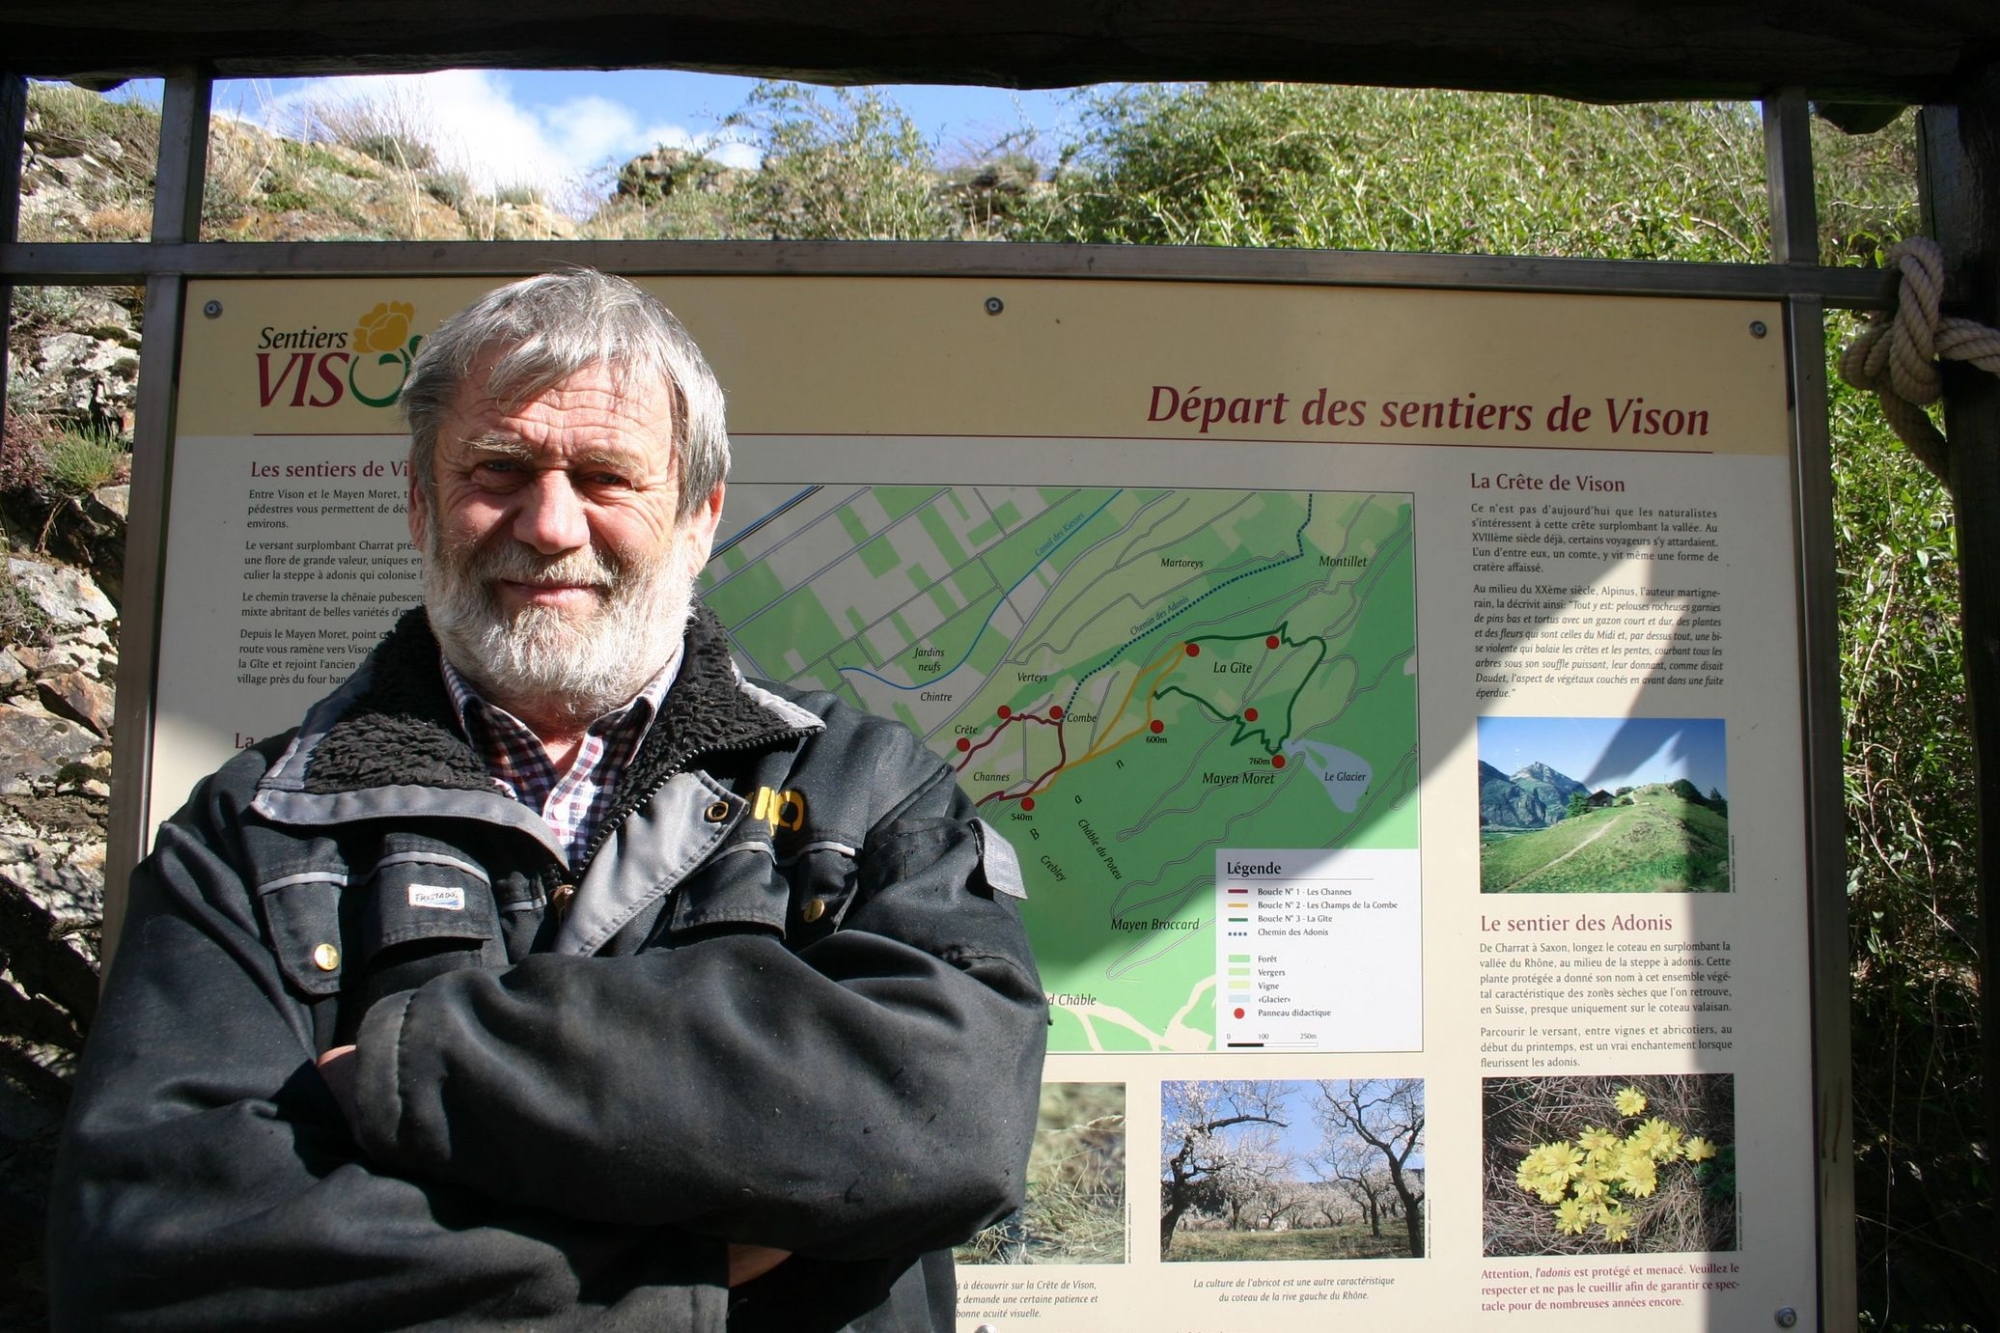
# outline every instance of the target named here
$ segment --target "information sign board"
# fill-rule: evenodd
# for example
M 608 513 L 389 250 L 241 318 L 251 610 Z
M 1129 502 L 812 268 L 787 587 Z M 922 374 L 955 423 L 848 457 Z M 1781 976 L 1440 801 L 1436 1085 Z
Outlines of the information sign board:
M 688 324 L 727 388 L 735 458 L 721 534 L 702 585 L 751 675 L 827 688 L 912 726 L 1018 849 L 1031 892 L 1026 910 L 1054 1019 L 1031 1204 L 961 1253 L 962 1328 L 1260 1330 L 1408 1328 L 1423 1320 L 1578 1323 L 1584 1311 L 1636 1330 L 1755 1326 L 1783 1306 L 1814 1322 L 1814 1173 L 1798 599 L 1781 310 L 1759 302 L 1058 279 L 690 277 L 646 281 Z M 287 727 L 346 675 L 420 587 L 403 517 L 408 447 L 393 407 L 415 342 L 487 281 L 387 279 L 196 282 L 184 341 L 162 617 L 152 813 L 161 817 L 232 750 Z

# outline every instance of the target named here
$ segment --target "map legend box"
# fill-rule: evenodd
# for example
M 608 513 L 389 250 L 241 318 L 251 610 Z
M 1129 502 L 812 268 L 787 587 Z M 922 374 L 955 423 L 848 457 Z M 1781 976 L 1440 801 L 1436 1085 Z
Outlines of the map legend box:
M 1216 877 L 1218 1004 L 1218 1046 L 1225 1050 L 1346 1052 L 1419 1050 L 1423 1040 L 1420 858 L 1416 850 L 1238 850 L 1218 852 Z

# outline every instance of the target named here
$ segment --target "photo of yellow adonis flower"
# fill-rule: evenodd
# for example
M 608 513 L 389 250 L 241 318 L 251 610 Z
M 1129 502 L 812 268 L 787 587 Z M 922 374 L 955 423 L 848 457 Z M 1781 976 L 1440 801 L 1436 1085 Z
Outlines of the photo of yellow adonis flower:
M 1600 1127 L 1592 1126 L 1584 1130 L 1578 1137 L 1578 1144 L 1592 1159 L 1601 1161 L 1614 1156 L 1621 1141 L 1618 1135 Z
M 1489 1256 L 1649 1252 L 1710 1252 L 1736 1249 L 1737 1193 L 1733 1146 L 1733 1075 L 1707 1074 L 1608 1078 L 1577 1076 L 1487 1079 L 1484 1084 L 1484 1253 Z
M 392 353 L 403 351 L 414 315 L 414 305 L 403 302 L 379 302 L 366 315 L 362 316 L 353 334 L 352 349 L 356 354 L 371 352 Z

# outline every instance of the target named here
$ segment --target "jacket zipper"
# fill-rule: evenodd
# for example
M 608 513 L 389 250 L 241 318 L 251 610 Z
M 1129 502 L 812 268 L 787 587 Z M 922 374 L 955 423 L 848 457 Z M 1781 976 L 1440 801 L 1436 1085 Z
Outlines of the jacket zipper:
M 609 835 L 634 811 L 646 803 L 673 777 L 688 770 L 694 761 L 716 755 L 772 748 L 780 742 L 805 738 L 817 733 L 815 728 L 792 728 L 760 733 L 740 740 L 707 746 L 684 755 L 664 767 L 659 777 L 645 789 L 636 793 L 629 802 L 621 795 L 613 811 L 598 827 L 573 873 L 571 884 L 581 883 Z

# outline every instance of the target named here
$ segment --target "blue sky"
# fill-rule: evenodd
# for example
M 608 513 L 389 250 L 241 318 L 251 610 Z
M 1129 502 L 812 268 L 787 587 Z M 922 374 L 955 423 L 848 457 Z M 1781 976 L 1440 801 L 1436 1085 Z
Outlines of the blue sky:
M 1713 788 L 1728 796 L 1724 723 L 1719 719 L 1678 719 L 1619 717 L 1520 718 L 1516 717 L 1481 717 L 1478 722 L 1479 759 L 1510 776 L 1530 762 L 1542 762 L 1596 790 L 1688 779 L 1705 794 Z
M 465 170 L 481 188 L 528 183 L 561 203 L 601 186 L 605 170 L 657 146 L 700 146 L 735 165 L 755 165 L 758 149 L 724 130 L 720 121 L 743 105 L 755 79 L 674 71 L 453 71 L 416 75 L 218 82 L 214 92 L 215 111 L 295 134 L 316 108 L 360 101 L 408 114 L 432 128 L 449 165 Z M 948 161 L 1027 126 L 1041 132 L 1042 155 L 1051 156 L 1074 112 L 1074 93 L 908 84 L 884 89 Z M 121 95 L 158 99 L 158 81 L 131 84 Z

